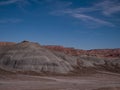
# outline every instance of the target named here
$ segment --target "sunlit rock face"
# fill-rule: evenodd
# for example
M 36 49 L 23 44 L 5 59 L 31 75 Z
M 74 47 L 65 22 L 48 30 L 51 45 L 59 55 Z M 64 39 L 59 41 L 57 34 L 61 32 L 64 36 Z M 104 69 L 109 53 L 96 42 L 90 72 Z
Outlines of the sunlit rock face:
M 67 48 L 60 46 L 43 46 L 37 43 L 35 43 L 27 41 L 23 41 L 19 43 L 12 43 L 7 44 L 3 42 L 2 43 L 0 47 L 0 69 L 3 69 L 7 71 L 16 72 L 18 71 L 23 72 L 28 72 L 30 71 L 40 73 L 46 73 L 63 74 L 67 74 L 72 73 L 77 70 L 77 73 L 81 72 L 81 70 L 85 68 L 89 69 L 92 68 L 98 71 L 99 69 L 101 70 L 105 70 L 109 71 L 116 72 L 120 73 L 120 49 L 104 49 L 86 50 L 82 50 L 71 48 Z

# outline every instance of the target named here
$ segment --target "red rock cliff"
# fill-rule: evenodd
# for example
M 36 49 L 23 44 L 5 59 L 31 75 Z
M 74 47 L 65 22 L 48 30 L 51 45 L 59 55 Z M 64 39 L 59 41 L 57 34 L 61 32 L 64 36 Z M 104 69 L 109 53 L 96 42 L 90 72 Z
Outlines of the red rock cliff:
M 80 55 L 94 56 L 103 57 L 111 57 L 109 58 L 114 57 L 120 57 L 120 49 L 99 49 L 87 50 L 83 50 L 71 48 L 66 48 L 62 46 L 55 46 L 49 45 L 51 46 L 43 46 L 46 48 L 51 50 L 63 52 L 69 55 L 77 56 Z

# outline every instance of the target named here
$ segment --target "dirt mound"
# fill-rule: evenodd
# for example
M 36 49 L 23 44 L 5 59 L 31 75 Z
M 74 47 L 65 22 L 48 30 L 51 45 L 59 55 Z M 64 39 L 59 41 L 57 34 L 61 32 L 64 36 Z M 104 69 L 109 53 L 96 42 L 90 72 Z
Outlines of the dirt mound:
M 3 52 L 0 53 L 0 67 L 3 69 L 11 71 L 27 71 L 44 72 L 61 73 L 66 73 L 72 70 L 73 70 L 73 69 L 69 63 L 60 58 L 56 56 L 51 52 L 49 50 L 45 49 L 38 44 L 39 43 L 26 42 L 23 42 L 16 44 L 11 47 L 7 48 L 7 50 L 4 50 L 3 48 Z

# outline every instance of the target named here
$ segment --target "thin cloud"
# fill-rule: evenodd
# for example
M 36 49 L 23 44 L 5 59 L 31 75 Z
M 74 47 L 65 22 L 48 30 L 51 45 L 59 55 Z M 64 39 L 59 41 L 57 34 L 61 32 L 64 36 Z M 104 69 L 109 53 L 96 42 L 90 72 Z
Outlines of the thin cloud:
M 83 8 L 77 8 L 73 9 L 69 8 L 61 10 L 56 10 L 50 13 L 61 15 L 59 14 L 79 14 L 93 12 L 99 10 L 96 8 L 85 8 L 81 7 Z
M 120 6 L 117 6 L 113 7 L 103 11 L 104 14 L 106 15 L 110 15 L 120 12 Z
M 8 0 L 6 1 L 0 1 L 0 5 L 7 5 L 15 3 L 20 0 Z
M 68 15 L 74 18 L 76 18 L 83 21 L 89 23 L 87 22 L 92 23 L 92 22 L 98 24 L 112 27 L 115 26 L 115 25 L 110 22 L 97 18 L 86 14 L 85 12 L 89 12 L 87 11 L 83 11 L 83 7 L 82 9 L 78 8 L 80 9 L 71 10 L 73 9 L 61 10 L 53 12 L 52 13 L 52 14 L 59 15 Z M 92 8 L 91 10 L 93 11 Z M 82 11 L 81 12 L 81 10 L 82 10 Z
M 101 19 L 96 16 L 97 17 L 90 15 L 89 14 L 89 13 L 93 13 L 96 12 L 100 14 L 98 15 L 107 16 L 111 16 L 115 13 L 119 13 L 120 11 L 120 2 L 119 4 L 118 0 L 113 1 L 111 0 L 105 0 L 102 2 L 100 2 L 96 3 L 89 7 L 85 7 L 71 8 L 71 5 L 74 3 L 60 0 L 40 0 L 42 1 L 38 0 L 8 0 L 6 1 L 0 1 L 0 5 L 3 5 L 16 4 L 21 10 L 26 11 L 25 8 L 27 5 L 31 5 L 32 4 L 31 2 L 37 3 L 44 2 L 48 4 L 46 5 L 51 4 L 51 5 L 53 12 L 52 10 L 51 14 L 56 15 L 66 15 L 70 16 L 74 18 L 76 18 L 85 22 L 86 22 L 86 21 L 91 23 L 92 22 L 96 22 L 96 25 L 98 22 L 98 24 L 110 26 L 115 26 L 115 25 L 108 21 Z M 0 21 L 0 23 L 8 22 L 12 22 L 13 21 L 14 23 L 14 20 L 4 20 Z
M 84 14 L 84 12 L 88 12 L 88 10 L 86 11 L 83 10 L 86 8 L 78 8 L 74 10 L 70 9 L 58 11 L 54 12 L 54 14 L 61 15 L 60 13 L 62 13 L 62 15 L 64 15 L 69 14 L 67 15 L 74 17 L 72 18 L 76 18 L 86 22 L 90 21 L 95 22 L 101 24 L 111 26 L 115 26 L 113 24 L 104 20 L 99 19 L 88 15 Z M 93 12 L 93 10 L 89 8 L 89 10 L 92 10 Z M 57 14 L 58 13 L 60 14 Z
M 68 15 L 74 18 L 77 18 L 85 22 L 87 21 L 88 22 L 93 23 L 91 22 L 96 22 L 97 25 L 97 23 L 99 24 L 108 26 L 112 27 L 115 26 L 115 25 L 108 21 L 96 17 L 92 15 L 88 15 L 92 13 L 97 13 L 103 17 L 103 16 L 109 18 L 109 16 L 111 16 L 115 13 L 119 13 L 120 11 L 120 2 L 119 4 L 118 0 L 113 1 L 111 0 L 105 0 L 102 2 L 98 2 L 97 4 L 95 3 L 91 6 L 87 7 L 83 7 L 73 8 L 68 7 L 64 9 L 61 9 L 55 10 L 52 12 L 51 13 L 51 14 L 56 15 Z
M 19 23 L 23 21 L 22 19 L 16 19 L 18 18 L 14 19 L 16 18 L 13 18 L 9 19 L 0 19 L 0 23 L 2 24 L 11 23 Z
M 114 0 L 105 0 L 105 1 L 98 3 L 94 5 L 94 8 L 102 8 L 100 9 L 103 14 L 107 16 L 109 16 L 115 13 L 119 13 L 120 11 L 120 2 L 118 0 L 112 1 Z
M 75 8 L 75 9 L 68 8 L 63 10 L 58 10 L 54 12 L 58 13 L 74 13 L 72 12 L 77 13 L 86 13 L 95 12 L 99 12 L 105 15 L 111 15 L 115 13 L 119 13 L 120 11 L 120 2 L 116 1 L 106 0 L 102 2 L 99 2 L 99 3 L 92 5 L 94 6 L 84 8 L 84 7 Z
M 111 23 L 103 20 L 101 20 L 97 18 L 92 17 L 87 15 L 81 14 L 73 14 L 72 16 L 76 18 L 80 19 L 84 21 L 91 21 L 96 22 L 100 24 L 111 26 L 115 26 Z
M 36 1 L 38 0 L 8 0 L 4 1 L 0 1 L 0 6 L 4 5 L 2 6 L 7 5 L 14 4 L 18 5 L 25 6 L 31 3 L 29 2 L 32 1 L 39 3 Z

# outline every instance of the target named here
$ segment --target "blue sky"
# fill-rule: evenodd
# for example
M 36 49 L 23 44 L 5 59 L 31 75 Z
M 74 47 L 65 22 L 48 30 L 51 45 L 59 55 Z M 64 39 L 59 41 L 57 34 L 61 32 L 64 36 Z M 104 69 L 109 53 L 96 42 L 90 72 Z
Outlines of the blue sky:
M 0 0 L 0 41 L 2 41 L 19 42 L 23 40 L 27 40 L 31 41 L 38 42 L 43 45 L 61 45 L 67 47 L 73 47 L 81 49 L 95 49 L 100 48 L 98 49 L 105 48 L 120 48 L 120 0 Z

